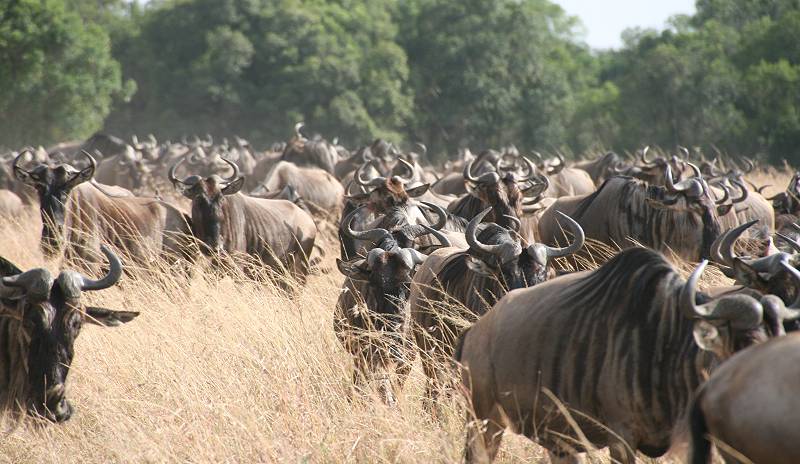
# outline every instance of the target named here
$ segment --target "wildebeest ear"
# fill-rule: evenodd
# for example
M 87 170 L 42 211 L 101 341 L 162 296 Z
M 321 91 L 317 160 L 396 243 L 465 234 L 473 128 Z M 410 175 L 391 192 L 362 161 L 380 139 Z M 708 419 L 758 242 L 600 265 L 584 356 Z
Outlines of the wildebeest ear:
M 243 186 L 245 178 L 243 175 L 230 183 L 221 190 L 224 195 L 231 195 L 236 193 L 240 191 Z
M 140 314 L 139 312 L 123 311 L 116 311 L 100 307 L 88 306 L 85 310 L 87 318 L 86 317 L 86 322 L 108 327 L 113 326 L 117 326 L 129 322 L 135 318 Z
M 406 194 L 407 193 L 409 197 L 418 197 L 422 195 L 427 192 L 430 187 L 430 184 L 426 183 L 411 189 L 406 190 Z
M 699 320 L 694 323 L 693 332 L 693 336 L 696 343 L 701 349 L 715 353 L 719 355 L 723 355 L 723 344 L 718 330 L 716 326 L 709 322 L 704 320 Z
M 63 188 L 67 189 L 71 189 L 84 182 L 91 180 L 94 173 L 94 167 L 90 166 L 74 174 L 63 184 Z
M 766 284 L 757 271 L 740 259 L 735 258 L 733 263 L 734 275 L 735 280 L 740 284 L 749 287 L 757 289 L 762 287 Z
M 361 259 L 348 261 L 344 261 L 338 258 L 336 260 L 338 270 L 345 276 L 355 280 L 367 280 L 368 278 L 366 266 L 366 259 Z
M 723 216 L 727 214 L 733 208 L 733 204 L 722 204 L 724 205 L 717 206 L 717 213 L 719 216 Z

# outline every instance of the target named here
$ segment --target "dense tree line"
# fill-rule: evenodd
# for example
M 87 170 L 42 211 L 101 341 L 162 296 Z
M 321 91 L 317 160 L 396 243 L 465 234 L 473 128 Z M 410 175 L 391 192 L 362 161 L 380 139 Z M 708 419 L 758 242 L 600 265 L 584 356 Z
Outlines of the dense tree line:
M 379 135 L 399 141 L 424 141 L 437 153 L 451 153 L 458 147 L 502 146 L 513 142 L 526 150 L 581 152 L 602 147 L 630 151 L 645 143 L 673 147 L 681 143 L 701 150 L 763 155 L 775 161 L 800 155 L 800 0 L 697 0 L 697 14 L 672 18 L 666 30 L 631 30 L 624 32 L 624 48 L 613 51 L 592 51 L 579 39 L 578 22 L 549 0 L 372 0 L 152 0 L 144 6 L 122 0 L 0 0 L 0 144 L 8 146 L 82 138 L 101 128 L 121 135 L 152 132 L 161 138 L 177 138 L 187 133 L 240 134 L 262 143 L 286 138 L 294 122 L 303 119 L 311 130 L 355 146 Z

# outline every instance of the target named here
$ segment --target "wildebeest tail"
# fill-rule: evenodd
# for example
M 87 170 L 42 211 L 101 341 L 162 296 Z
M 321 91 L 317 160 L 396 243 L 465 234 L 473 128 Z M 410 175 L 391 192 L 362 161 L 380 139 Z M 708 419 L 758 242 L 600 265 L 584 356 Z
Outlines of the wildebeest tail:
M 699 403 L 702 396 L 702 389 L 701 393 L 697 395 L 692 404 L 689 414 L 689 430 L 690 434 L 689 441 L 689 451 L 688 464 L 706 464 L 710 462 L 711 444 L 707 436 L 707 427 L 704 415 Z

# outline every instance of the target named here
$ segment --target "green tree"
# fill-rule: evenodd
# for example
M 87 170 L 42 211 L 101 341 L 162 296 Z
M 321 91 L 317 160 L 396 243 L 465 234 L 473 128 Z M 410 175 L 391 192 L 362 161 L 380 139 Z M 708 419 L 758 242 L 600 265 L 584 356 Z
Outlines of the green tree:
M 78 15 L 67 10 L 62 0 L 2 0 L 0 4 L 0 77 L 0 143 L 10 146 L 52 142 L 85 137 L 100 127 L 109 111 L 112 101 L 122 90 L 119 65 L 111 56 L 109 37 L 101 27 L 90 23 L 86 25 Z
M 563 144 L 566 137 L 565 128 L 574 109 L 571 93 L 583 78 L 575 57 L 589 52 L 573 42 L 575 20 L 565 14 L 561 8 L 546 0 L 500 1 L 489 2 L 474 0 L 418 0 L 401 3 L 398 22 L 401 26 L 401 42 L 409 57 L 415 94 L 416 117 L 411 132 L 413 138 L 425 141 L 437 149 L 452 152 L 456 147 L 467 145 L 483 147 L 517 142 L 527 147 L 551 147 Z
M 140 16 L 140 34 L 120 47 L 125 73 L 137 82 L 139 90 L 131 102 L 118 108 L 106 126 L 118 132 L 152 132 L 170 136 L 195 132 L 228 133 L 237 132 L 263 142 L 287 138 L 295 121 L 304 120 L 311 129 L 353 144 L 381 135 L 398 138 L 411 114 L 412 101 L 407 84 L 408 68 L 404 52 L 395 42 L 396 29 L 391 18 L 389 1 L 363 2 L 344 0 L 330 2 L 290 0 L 194 0 L 157 4 Z

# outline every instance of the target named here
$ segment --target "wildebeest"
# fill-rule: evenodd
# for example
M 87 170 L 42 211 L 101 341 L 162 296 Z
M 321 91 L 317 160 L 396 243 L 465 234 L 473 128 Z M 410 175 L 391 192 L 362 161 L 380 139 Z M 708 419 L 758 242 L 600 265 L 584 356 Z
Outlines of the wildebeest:
M 293 162 L 295 164 L 302 167 L 314 167 L 322 169 L 329 173 L 333 174 L 336 165 L 338 161 L 338 153 L 333 145 L 322 139 L 316 140 L 310 140 L 306 138 L 299 132 L 304 123 L 299 123 L 295 125 L 295 134 L 287 144 L 282 154 L 281 160 Z
M 670 250 L 684 259 L 697 261 L 702 258 L 708 258 L 711 244 L 721 231 L 719 214 L 729 212 L 730 205 L 717 206 L 709 194 L 707 185 L 702 178 L 694 177 L 676 183 L 672 181 L 671 170 L 666 167 L 666 187 L 649 186 L 642 181 L 626 177 L 611 177 L 592 195 L 560 198 L 544 212 L 539 222 L 539 236 L 542 242 L 553 246 L 557 245 L 562 234 L 554 213 L 560 211 L 570 216 L 580 223 L 588 238 L 613 246 L 628 248 L 640 244 L 664 252 Z
M 477 177 L 471 174 L 474 160 L 469 162 L 464 168 L 463 177 L 468 186 L 469 193 L 451 203 L 448 207 L 449 212 L 467 220 L 471 220 L 487 207 L 492 207 L 488 220 L 504 227 L 509 227 L 514 220 L 522 216 L 524 207 L 529 204 L 538 201 L 544 184 L 536 175 L 535 168 L 532 162 L 526 158 L 522 158 L 523 164 L 526 168 L 524 173 L 520 175 L 510 172 L 506 172 L 489 170 Z M 535 199 L 523 197 L 530 193 L 535 194 Z
M 589 160 L 585 160 L 574 163 L 572 167 L 580 169 L 587 172 L 597 186 L 601 185 L 607 178 L 612 177 L 618 173 L 614 169 L 621 161 L 620 157 L 615 152 L 607 152 L 606 154 Z
M 508 291 L 515 289 L 539 284 L 547 279 L 551 272 L 551 260 L 572 254 L 582 247 L 584 238 L 580 225 L 564 216 L 575 237 L 573 243 L 563 248 L 554 248 L 538 243 L 524 244 L 517 233 L 493 223 L 480 224 L 492 209 L 488 208 L 469 221 L 465 234 L 469 249 L 443 248 L 431 253 L 412 281 L 410 302 L 416 343 L 422 354 L 423 368 L 429 379 L 427 396 L 435 401 L 441 386 L 442 369 L 452 352 L 463 321 L 473 321 L 485 313 Z
M 128 145 L 126 149 L 121 153 L 111 156 L 104 157 L 97 167 L 94 177 L 100 183 L 119 186 L 129 190 L 139 192 L 146 186 L 150 173 L 150 167 L 140 152 L 136 151 L 132 146 Z
M 99 258 L 98 251 L 101 243 L 110 244 L 117 250 L 140 264 L 147 263 L 162 253 L 177 255 L 184 253 L 183 239 L 189 232 L 186 215 L 177 207 L 157 199 L 135 197 L 123 189 L 94 183 L 92 179 L 96 166 L 94 159 L 87 152 L 82 152 L 89 165 L 79 171 L 68 164 L 47 165 L 41 164 L 28 171 L 18 164 L 19 156 L 13 165 L 15 176 L 21 181 L 34 187 L 38 194 L 42 221 L 41 246 L 47 257 L 58 253 L 64 244 L 67 259 L 80 258 L 89 262 L 96 262 Z
M 389 379 L 385 375 L 385 370 L 392 366 L 397 376 L 398 383 L 401 387 L 415 357 L 409 329 L 408 300 L 410 282 L 417 268 L 428 256 L 414 249 L 414 239 L 425 234 L 432 233 L 440 240 L 441 246 L 449 246 L 447 239 L 435 230 L 423 225 L 408 225 L 393 232 L 382 229 L 375 229 L 359 232 L 350 229 L 352 215 L 345 223 L 346 232 L 350 235 L 377 245 L 368 251 L 365 258 L 358 258 L 348 261 L 337 260 L 338 269 L 346 278 L 336 306 L 334 317 L 334 329 L 343 346 L 354 357 L 355 369 L 353 379 L 355 386 L 369 380 L 376 373 L 384 374 L 379 387 L 383 400 L 392 405 L 395 401 Z
M 800 400 L 793 390 L 800 376 L 800 334 L 790 334 L 747 349 L 737 354 L 720 366 L 698 391 L 689 416 L 691 447 L 688 462 L 692 464 L 706 464 L 711 462 L 711 443 L 721 442 L 723 446 L 716 447 L 727 463 L 750 462 L 756 463 L 789 464 L 800 462 L 800 450 L 797 446 L 800 435 L 797 426 L 797 415 L 800 410 Z M 794 313 L 798 310 L 784 308 L 777 301 L 774 309 Z
M 494 460 L 506 426 L 546 447 L 553 462 L 573 461 L 587 443 L 600 447 L 610 446 L 612 461 L 634 464 L 637 450 L 651 457 L 662 456 L 670 446 L 674 427 L 684 419 L 694 391 L 703 381 L 705 372 L 736 351 L 769 338 L 781 315 L 765 309 L 777 299 L 756 299 L 743 293 L 712 299 L 694 290 L 707 262 L 700 263 L 686 282 L 660 253 L 644 248 L 625 249 L 600 268 L 560 277 L 534 287 L 511 292 L 464 334 L 454 356 L 462 366 L 462 381 L 477 420 L 486 425 L 469 427 L 466 448 L 466 462 Z
M 234 171 L 229 178 L 222 178 L 215 174 L 205 178 L 195 175 L 188 176 L 183 180 L 177 179 L 176 174 L 180 161 L 170 168 L 168 176 L 175 188 L 192 201 L 191 220 L 191 233 L 202 243 L 201 250 L 206 254 L 216 255 L 222 251 L 230 255 L 241 254 L 250 255 L 276 270 L 287 270 L 291 276 L 303 282 L 308 272 L 308 264 L 317 234 L 317 228 L 310 215 L 290 201 L 255 198 L 238 193 L 244 182 L 235 163 L 225 160 Z
M 735 244 L 738 238 L 749 228 L 758 222 L 754 220 L 729 230 L 719 236 L 711 246 L 711 257 L 726 276 L 734 279 L 735 283 L 762 294 L 771 294 L 777 296 L 786 304 L 794 302 L 800 295 L 800 282 L 795 277 L 795 271 L 800 265 L 800 244 L 790 238 L 783 236 L 793 249 L 794 253 L 781 252 L 776 250 L 766 256 L 758 257 L 740 256 L 735 253 Z M 786 321 L 786 331 L 797 330 L 798 326 L 795 321 Z M 733 288 L 727 291 L 737 291 Z
M 338 218 L 338 214 L 342 207 L 344 194 L 344 189 L 338 180 L 330 173 L 315 167 L 299 167 L 290 162 L 282 161 L 275 165 L 261 185 L 270 192 L 277 192 L 290 185 L 295 187 L 299 195 L 317 211 L 325 213 L 326 217 Z
M 110 264 L 108 274 L 99 280 L 92 280 L 74 271 L 64 270 L 54 279 L 47 269 L 37 268 L 23 272 L 4 258 L 0 258 L 0 345 L 4 347 L 0 352 L 0 405 L 6 409 L 26 409 L 29 414 L 55 422 L 64 422 L 72 416 L 73 408 L 66 399 L 65 385 L 74 354 L 75 342 L 84 323 L 91 323 L 103 326 L 115 326 L 133 320 L 140 313 L 127 311 L 113 311 L 102 307 L 85 306 L 81 300 L 82 293 L 106 289 L 116 284 L 122 273 L 122 264 L 113 252 L 104 246 L 102 250 Z
M 557 198 L 565 196 L 588 194 L 595 191 L 595 182 L 589 174 L 589 173 L 578 167 L 567 167 L 563 157 L 559 154 L 556 162 L 547 162 L 542 168 L 548 177 L 549 181 L 549 185 L 547 189 L 544 193 L 544 197 Z
M 429 188 L 429 184 L 423 184 L 406 190 L 406 185 L 410 182 L 413 171 L 413 167 L 404 160 L 400 159 L 398 164 L 404 167 L 407 172 L 407 176 L 394 175 L 389 177 L 380 176 L 371 178 L 363 177 L 363 170 L 370 164 L 362 165 L 354 175 L 354 182 L 366 190 L 362 193 L 348 196 L 343 213 L 343 218 L 347 216 L 360 205 L 366 205 L 368 209 L 362 209 L 356 214 L 354 223 L 358 229 L 364 229 L 378 215 L 386 213 L 391 209 L 402 215 L 402 223 L 412 224 L 432 224 L 426 214 L 412 199 L 423 195 Z M 339 235 L 343 259 L 349 259 L 355 256 L 358 244 L 342 233 L 342 222 L 340 222 Z M 371 223 L 370 228 L 387 227 Z

